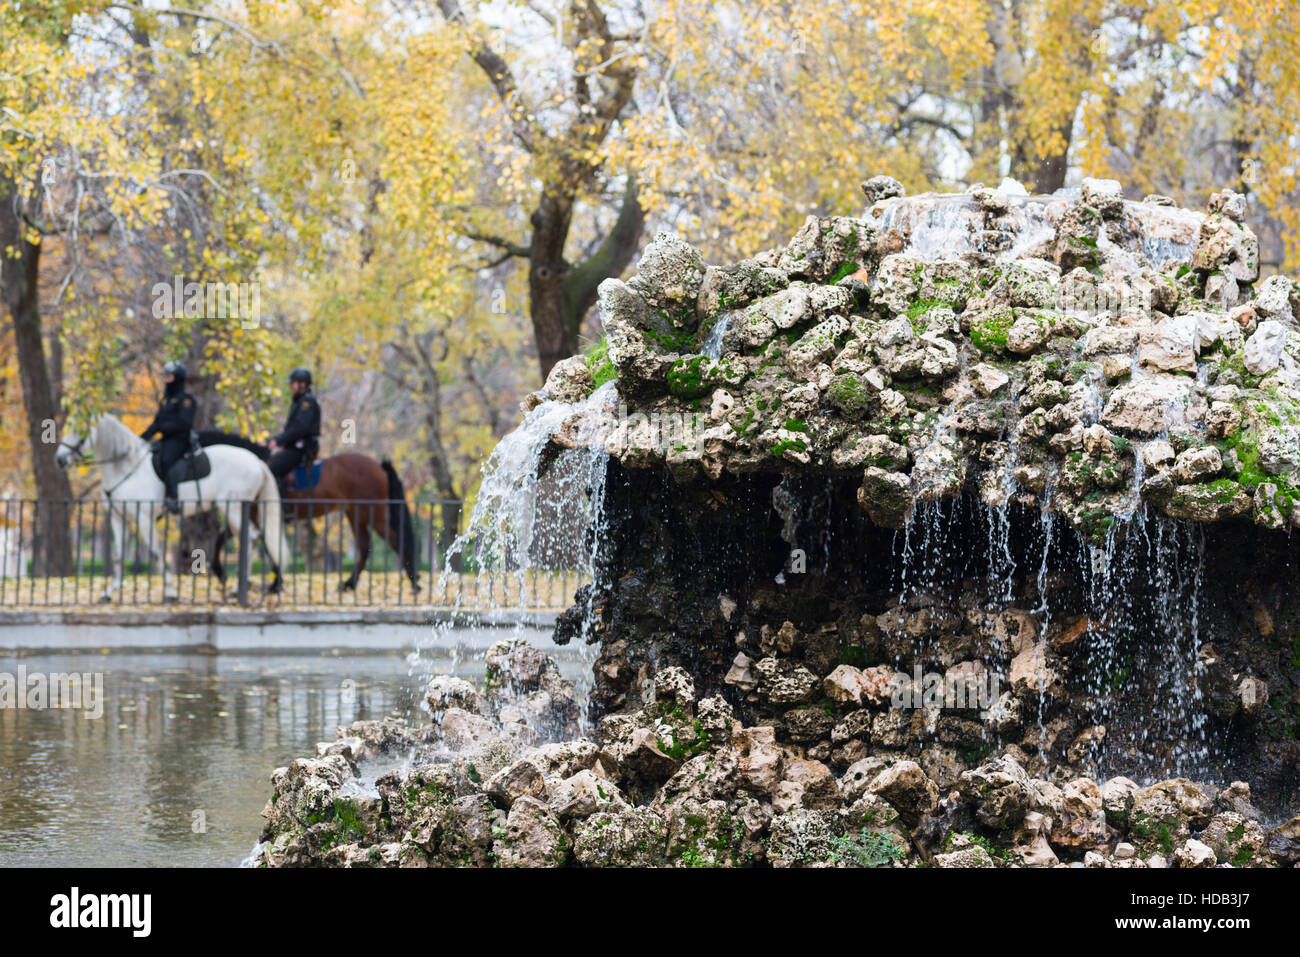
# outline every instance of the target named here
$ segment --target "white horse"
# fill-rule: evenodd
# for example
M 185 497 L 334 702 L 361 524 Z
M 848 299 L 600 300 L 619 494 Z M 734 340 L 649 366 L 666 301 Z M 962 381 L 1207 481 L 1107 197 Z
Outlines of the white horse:
M 122 581 L 122 553 L 128 521 L 163 569 L 164 598 L 169 601 L 177 600 L 176 584 L 168 573 L 164 541 L 156 520 L 161 515 L 165 489 L 150 463 L 150 445 L 107 412 L 96 419 L 86 436 L 69 430 L 56 450 L 56 463 L 63 468 L 84 457 L 87 446 L 93 450 L 94 463 L 98 467 L 112 525 L 114 552 L 111 579 L 100 600 L 111 601 Z M 210 474 L 200 480 L 180 482 L 177 491 L 183 515 L 193 515 L 201 509 L 217 507 L 235 533 L 241 532 L 241 501 L 256 502 L 260 515 L 260 528 L 250 520 L 250 534 L 259 542 L 275 573 L 267 593 L 280 591 L 282 557 L 288 554 L 282 528 L 281 505 L 276 480 L 265 463 L 247 449 L 216 444 L 205 449 L 211 465 Z

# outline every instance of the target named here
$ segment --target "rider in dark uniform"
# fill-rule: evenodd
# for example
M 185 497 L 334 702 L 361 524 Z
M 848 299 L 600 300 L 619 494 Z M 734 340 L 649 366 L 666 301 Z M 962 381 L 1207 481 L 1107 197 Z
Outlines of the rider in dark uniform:
M 152 422 L 141 434 L 142 439 L 150 440 L 155 434 L 159 436 L 157 451 L 158 466 L 165 483 L 164 509 L 169 512 L 178 512 L 177 491 L 169 476 L 170 469 L 186 452 L 190 447 L 196 409 L 195 399 L 185 391 L 187 371 L 181 362 L 167 362 L 163 369 L 165 386 L 159 409 Z
M 293 370 L 289 377 L 292 398 L 290 411 L 283 430 L 270 441 L 271 457 L 268 464 L 279 484 L 282 496 L 285 490 L 285 480 L 289 472 L 300 465 L 310 465 L 315 459 L 318 452 L 321 421 L 320 406 L 311 391 L 311 372 L 301 367 Z

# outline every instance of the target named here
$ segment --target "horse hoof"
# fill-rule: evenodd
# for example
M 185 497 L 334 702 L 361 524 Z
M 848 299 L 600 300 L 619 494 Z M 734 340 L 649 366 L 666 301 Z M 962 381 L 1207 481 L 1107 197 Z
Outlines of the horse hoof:
M 179 597 L 174 595 L 164 596 L 163 601 L 164 604 L 175 604 L 179 602 Z
M 113 601 L 112 595 L 105 594 L 100 596 L 98 600 L 98 604 L 107 604 Z
M 342 592 L 353 591 L 355 588 L 355 582 L 343 582 L 340 586 L 340 591 Z

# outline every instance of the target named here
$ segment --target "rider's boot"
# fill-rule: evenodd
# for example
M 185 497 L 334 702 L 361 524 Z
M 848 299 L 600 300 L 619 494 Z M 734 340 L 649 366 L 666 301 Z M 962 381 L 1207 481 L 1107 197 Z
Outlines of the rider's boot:
M 163 509 L 164 513 L 176 515 L 181 513 L 175 486 L 170 480 L 165 483 L 165 495 L 163 503 Z

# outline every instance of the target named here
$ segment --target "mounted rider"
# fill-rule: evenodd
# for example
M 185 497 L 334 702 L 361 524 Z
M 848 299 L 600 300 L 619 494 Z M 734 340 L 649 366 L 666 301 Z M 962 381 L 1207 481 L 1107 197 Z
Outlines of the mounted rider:
M 292 403 L 283 431 L 271 438 L 269 446 L 272 453 L 268 466 L 276 478 L 283 496 L 286 489 L 286 477 L 295 467 L 312 464 L 318 454 L 321 423 L 321 411 L 318 403 L 311 391 L 312 377 L 308 369 L 300 367 L 293 369 L 289 376 Z
M 159 436 L 155 452 L 157 469 L 165 484 L 164 510 L 173 513 L 180 512 L 177 496 L 177 490 L 170 474 L 172 467 L 191 448 L 197 401 L 185 389 L 188 374 L 185 367 L 180 361 L 169 361 L 163 367 L 164 391 L 159 408 L 153 420 L 141 434 L 141 439 L 150 440 L 155 434 Z

